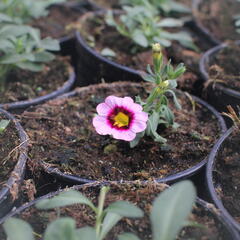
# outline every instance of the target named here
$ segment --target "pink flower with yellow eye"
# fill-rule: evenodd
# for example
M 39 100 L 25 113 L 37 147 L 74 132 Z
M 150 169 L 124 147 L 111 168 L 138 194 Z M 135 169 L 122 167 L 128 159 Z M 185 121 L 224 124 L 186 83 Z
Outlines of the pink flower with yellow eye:
M 93 118 L 93 125 L 98 133 L 101 135 L 108 135 L 108 134 L 113 136 L 113 138 L 128 141 L 132 141 L 136 137 L 136 133 L 142 132 L 146 129 L 147 125 L 148 115 L 147 113 L 142 111 L 143 110 L 141 105 L 134 103 L 133 99 L 129 97 L 122 98 L 113 96 L 108 96 L 104 103 L 100 103 L 96 108 L 98 115 Z

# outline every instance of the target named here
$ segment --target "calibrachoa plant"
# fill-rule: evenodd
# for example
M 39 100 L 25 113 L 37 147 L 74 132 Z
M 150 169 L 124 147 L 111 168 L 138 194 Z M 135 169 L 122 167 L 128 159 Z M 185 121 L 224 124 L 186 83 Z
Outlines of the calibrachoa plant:
M 174 70 L 170 60 L 167 64 L 164 64 L 160 44 L 157 43 L 152 45 L 153 53 L 153 61 L 154 65 L 152 70 L 148 64 L 147 69 L 148 73 L 143 76 L 144 80 L 153 83 L 153 89 L 145 101 L 138 96 L 136 98 L 136 103 L 134 103 L 133 99 L 129 97 L 119 98 L 121 97 L 109 96 L 106 98 L 104 103 L 100 103 L 96 108 L 98 115 L 93 118 L 93 125 L 98 133 L 102 135 L 111 135 L 116 139 L 124 140 L 130 142 L 130 147 L 134 147 L 138 144 L 140 140 L 145 134 L 151 137 L 156 141 L 161 143 L 165 143 L 166 139 L 160 136 L 157 131 L 159 124 L 163 124 L 166 127 L 176 127 L 179 125 L 174 122 L 174 114 L 168 106 L 168 96 L 172 95 L 176 107 L 180 109 L 181 107 L 173 90 L 177 87 L 176 79 L 185 72 L 185 68 L 183 64 L 179 64 Z

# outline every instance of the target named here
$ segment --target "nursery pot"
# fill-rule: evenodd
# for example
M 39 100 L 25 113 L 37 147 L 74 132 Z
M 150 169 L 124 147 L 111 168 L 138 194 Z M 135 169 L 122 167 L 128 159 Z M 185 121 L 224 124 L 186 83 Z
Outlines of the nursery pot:
M 184 229 L 183 237 L 181 233 L 181 239 L 187 238 L 192 235 L 198 236 L 217 237 L 217 239 L 237 240 L 239 237 L 235 230 L 230 226 L 214 208 L 212 205 L 200 199 L 197 199 L 195 208 L 194 206 L 192 216 L 202 223 L 203 225 L 207 225 L 209 229 L 195 227 L 191 229 Z M 148 183 L 149 184 L 138 182 L 133 183 L 123 182 L 120 183 L 116 182 L 105 182 L 104 185 L 110 187 L 110 191 L 106 196 L 106 203 L 108 204 L 120 199 L 132 202 L 141 208 L 145 212 L 149 210 L 149 206 L 157 195 L 167 188 L 167 185 L 154 182 Z M 38 234 L 43 232 L 49 220 L 52 221 L 57 218 L 56 210 L 45 211 L 41 210 L 38 210 L 33 206 L 37 203 L 42 200 L 51 198 L 66 190 L 61 190 L 46 195 L 24 205 L 12 212 L 2 219 L 0 221 L 1 224 L 10 217 L 17 217 L 23 219 L 31 224 L 34 228 L 38 229 Z M 138 235 L 143 239 L 149 238 L 150 228 L 147 215 L 142 219 L 130 219 L 127 221 L 124 220 L 118 223 L 108 234 L 107 239 L 114 239 L 119 232 L 133 232 Z M 82 208 L 80 204 L 71 205 L 60 209 L 62 216 L 70 216 L 77 220 L 77 225 L 81 227 L 94 224 L 89 215 L 93 215 L 91 211 L 88 211 L 86 207 Z M 74 186 L 72 189 L 79 191 L 92 200 L 95 205 L 99 194 L 99 191 L 103 184 L 96 183 L 94 184 L 86 184 L 78 186 Z M 1 229 L 0 235 L 2 235 L 2 239 L 4 239 L 3 234 Z
M 238 11 L 240 4 L 233 0 L 228 1 L 222 0 L 224 1 L 204 0 L 193 0 L 192 7 L 193 18 L 194 24 L 194 28 L 205 36 L 205 37 L 210 43 L 214 45 L 218 45 L 223 42 L 227 40 L 238 40 L 239 37 L 234 26 L 234 16 L 238 14 Z
M 75 78 L 75 73 L 72 71 L 73 72 L 69 73 L 69 77 L 67 81 L 61 86 L 57 89 L 53 91 L 48 94 L 31 99 L 27 100 L 20 101 L 14 102 L 4 103 L 0 103 L 0 107 L 7 110 L 14 110 L 18 109 L 20 110 L 28 108 L 28 107 L 42 103 L 51 99 L 53 99 L 69 91 L 72 87 L 75 82 L 76 76 Z
M 211 83 L 204 89 L 204 93 L 206 98 L 208 102 L 214 106 L 219 112 L 227 111 L 226 106 L 230 105 L 236 109 L 238 104 L 239 106 L 240 102 L 240 92 L 237 90 L 235 90 L 224 85 L 220 83 L 216 82 L 217 83 Z M 215 47 L 207 51 L 202 57 L 200 61 L 200 71 L 203 79 L 206 84 L 209 79 L 210 79 L 209 72 L 208 70 L 212 63 L 213 65 L 214 63 L 214 58 L 219 52 L 220 51 L 229 46 L 227 45 L 229 44 L 222 44 L 220 45 Z M 237 44 L 239 45 L 240 43 L 238 40 Z
M 24 119 L 28 114 L 27 110 L 22 116 L 28 133 L 35 138 L 32 140 L 40 145 L 33 146 L 32 155 L 34 159 L 34 163 L 39 163 L 46 172 L 64 181 L 68 181 L 74 184 L 86 183 L 103 180 L 119 180 L 114 177 L 119 178 L 118 171 L 125 173 L 125 170 L 117 170 L 121 164 L 127 168 L 132 165 L 135 170 L 128 169 L 133 175 L 122 176 L 121 179 L 128 180 L 132 180 L 140 178 L 147 179 L 152 178 L 150 173 L 156 171 L 147 162 L 151 163 L 153 157 L 156 164 L 162 164 L 158 154 L 170 153 L 169 150 L 163 148 L 159 153 L 155 153 L 149 158 L 148 151 L 152 151 L 152 145 L 147 145 L 142 161 L 144 162 L 138 165 L 135 169 L 135 160 L 138 158 L 136 154 L 146 147 L 144 146 L 130 153 L 127 152 L 131 150 L 125 150 L 130 147 L 120 144 L 128 144 L 125 142 L 115 142 L 109 137 L 103 138 L 99 135 L 95 135 L 95 130 L 91 130 L 91 118 L 82 106 L 95 105 L 106 98 L 106 94 L 119 96 L 124 93 L 128 95 L 143 91 L 147 85 L 142 83 L 119 82 L 117 83 L 94 85 L 86 87 L 80 88 L 57 99 L 30 110 L 36 115 L 40 114 L 41 118 L 47 120 L 49 114 L 56 123 L 50 122 L 44 127 L 41 122 L 35 121 L 29 125 Z M 154 177 L 157 182 L 175 182 L 181 179 L 187 178 L 197 173 L 207 162 L 205 154 L 197 157 L 193 166 L 177 171 L 173 169 L 174 173 L 161 173 L 155 172 L 157 177 Z M 199 98 L 192 96 L 192 100 L 196 102 L 196 106 L 201 106 L 204 112 L 204 116 L 208 116 L 205 120 L 214 119 L 215 132 L 211 138 L 214 139 L 217 134 L 223 133 L 226 129 L 225 123 L 223 119 L 216 110 Z M 54 147 L 57 132 L 60 127 L 62 128 L 59 144 L 57 148 Z M 114 167 L 114 164 L 119 164 L 115 160 L 119 158 L 113 154 L 123 152 L 122 158 L 123 163 Z M 40 131 L 46 132 L 40 136 L 33 135 L 35 133 L 30 133 L 33 126 Z M 146 170 L 145 161 L 145 157 L 148 167 L 149 175 L 144 174 L 141 170 Z M 92 173 L 92 178 L 87 177 L 91 174 L 84 171 L 91 171 L 96 168 L 100 168 Z M 78 175 L 72 172 L 75 168 L 80 169 Z M 71 165 L 76 167 L 65 168 L 63 164 Z M 51 136 L 47 137 L 48 133 L 46 129 L 51 129 Z M 54 138 L 53 146 L 49 141 L 46 145 L 46 139 L 50 141 Z M 161 145 L 157 144 L 154 151 L 160 149 Z M 68 116 L 71 121 L 64 118 L 64 116 Z M 129 158 L 130 163 L 123 162 Z M 38 150 L 44 148 L 44 153 Z M 68 146 L 66 150 L 64 140 Z M 159 166 L 155 169 L 162 169 L 163 168 Z M 93 139 L 87 140 L 91 135 Z M 202 110 L 197 110 L 198 115 Z M 201 125 L 205 123 L 201 119 Z M 165 158 L 171 158 L 170 154 Z M 93 177 L 97 171 L 97 177 Z M 60 164 L 57 168 L 55 163 Z M 58 129 L 53 130 L 57 125 Z M 61 106 L 61 111 L 57 109 Z M 79 126 L 74 130 L 74 126 Z M 114 175 L 110 175 L 113 170 Z M 167 175 L 159 178 L 163 174 Z M 89 112 L 93 112 L 94 110 L 89 110 Z M 210 142 L 206 145 L 209 147 Z M 84 118 L 87 122 L 83 122 Z M 58 123 L 62 122 L 61 126 Z M 53 109 L 55 113 L 51 112 Z M 185 98 L 183 93 L 182 97 Z
M 11 114 L 4 110 L 0 108 L 0 115 L 9 120 L 13 123 L 18 137 L 20 141 L 19 145 L 17 146 L 15 147 L 18 148 L 14 150 L 19 152 L 16 163 L 11 173 L 6 182 L 0 189 L 0 218 L 7 214 L 20 198 L 20 192 L 21 184 L 22 184 L 25 173 L 26 163 L 27 159 L 28 141 L 28 137 L 26 133 L 17 119 L 14 118 Z M 12 160 L 12 158 L 11 157 L 8 161 Z M 2 155 L 1 158 L 3 157 Z
M 209 192 L 214 203 L 216 205 L 220 212 L 228 223 L 236 228 L 240 233 L 240 224 L 234 217 L 233 212 L 235 212 L 233 204 L 231 199 L 239 200 L 239 198 L 233 194 L 237 191 L 236 187 L 234 180 L 235 176 L 231 175 L 230 174 L 231 169 L 240 169 L 233 165 L 229 165 L 227 157 L 239 156 L 239 151 L 235 152 L 236 150 L 236 143 L 234 144 L 230 139 L 233 135 L 234 127 L 232 127 L 220 138 L 213 148 L 209 156 L 209 159 L 206 170 L 207 182 Z M 235 149 L 229 152 L 229 156 L 221 155 L 223 152 L 227 152 L 226 148 L 227 149 L 233 149 L 235 145 Z M 230 194 L 227 189 L 227 185 L 229 185 L 228 188 L 232 189 Z M 225 182 L 228 176 L 229 182 Z M 225 168 L 221 168 L 222 165 Z

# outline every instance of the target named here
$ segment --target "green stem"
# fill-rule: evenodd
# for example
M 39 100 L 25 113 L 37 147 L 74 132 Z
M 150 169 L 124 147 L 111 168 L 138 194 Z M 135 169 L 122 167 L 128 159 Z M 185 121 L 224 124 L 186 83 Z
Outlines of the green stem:
M 4 91 L 6 87 L 7 75 L 9 71 L 11 71 L 12 68 L 11 65 L 0 65 L 0 92 L 3 92 Z
M 101 230 L 102 220 L 104 216 L 103 215 L 103 211 L 104 203 L 106 195 L 109 190 L 109 187 L 105 187 L 105 186 L 101 188 L 99 199 L 96 219 L 96 223 L 95 226 L 97 238 L 99 238 Z

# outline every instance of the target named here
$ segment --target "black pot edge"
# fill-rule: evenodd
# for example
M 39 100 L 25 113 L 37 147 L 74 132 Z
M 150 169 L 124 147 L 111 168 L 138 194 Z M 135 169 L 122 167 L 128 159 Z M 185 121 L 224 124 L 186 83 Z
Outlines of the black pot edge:
M 35 98 L 30 100 L 22 101 L 15 102 L 11 103 L 0 104 L 0 108 L 2 108 L 8 110 L 18 109 L 22 109 L 35 105 L 42 103 L 49 100 L 57 97 L 69 91 L 73 85 L 76 79 L 75 73 L 73 72 L 71 72 L 69 77 L 67 81 L 63 84 L 63 86 L 52 92 L 46 95 Z
M 33 206 L 34 205 L 38 202 L 44 199 L 48 199 L 55 196 L 60 193 L 66 191 L 70 189 L 78 190 L 85 189 L 88 187 L 99 187 L 104 185 L 119 184 L 135 184 L 139 185 L 144 184 L 149 184 L 149 182 L 133 181 L 135 182 L 123 181 L 107 181 L 105 182 L 95 182 L 87 184 L 80 185 L 76 185 L 72 187 L 64 189 L 61 189 L 57 191 L 53 192 L 50 193 L 40 197 L 30 202 L 26 203 L 20 207 L 14 210 L 4 217 L 4 218 L 0 219 L 0 224 L 3 224 L 8 218 L 12 217 L 17 214 L 19 214 L 26 209 Z M 196 199 L 196 203 L 205 210 L 211 212 L 214 218 L 218 220 L 225 228 L 231 236 L 233 240 L 238 240 L 239 238 L 239 233 L 238 233 L 233 229 L 231 225 L 229 225 L 221 215 L 214 207 L 213 205 L 197 197 Z M 154 184 L 157 182 L 153 181 L 151 182 Z
M 232 132 L 234 127 L 233 127 L 229 129 L 224 133 L 214 146 L 209 156 L 208 165 L 207 163 L 206 172 L 206 177 L 208 190 L 213 201 L 224 217 L 225 217 L 229 224 L 230 224 L 233 226 L 240 232 L 240 225 L 230 214 L 226 209 L 223 204 L 221 200 L 219 199 L 214 187 L 213 180 L 213 170 L 215 163 L 215 158 L 222 144 Z
M 197 13 L 199 8 L 199 4 L 200 4 L 202 0 L 193 0 L 192 3 L 192 8 L 193 20 L 194 26 L 202 35 L 206 37 L 211 44 L 215 46 L 216 45 L 218 45 L 222 43 L 220 40 L 215 37 L 198 21 L 196 12 Z
M 216 46 L 212 48 L 205 52 L 201 58 L 199 63 L 199 67 L 200 73 L 205 83 L 206 82 L 209 80 L 209 75 L 207 69 L 206 71 L 206 67 L 209 63 L 209 59 L 211 55 L 215 54 L 222 49 L 228 46 L 228 44 L 227 43 L 223 43 L 223 44 Z M 215 87 L 228 95 L 235 97 L 239 99 L 240 99 L 240 92 L 223 86 L 220 84 L 216 83 L 215 86 Z M 234 42 L 237 44 L 240 45 L 240 41 L 239 40 Z
M 208 156 L 206 158 L 201 161 L 193 167 L 191 168 L 167 177 L 159 179 L 156 179 L 157 182 L 162 183 L 172 183 L 178 181 L 182 179 L 185 179 L 197 173 L 206 165 Z M 53 176 L 59 179 L 77 184 L 85 183 L 89 183 L 97 181 L 98 180 L 92 180 L 79 177 L 79 176 L 62 173 L 59 169 L 51 167 L 50 168 L 48 163 L 42 162 L 43 169 L 48 173 Z M 218 122 L 218 124 L 220 128 L 221 129 L 219 134 L 222 135 L 227 129 L 225 122 L 222 116 L 211 106 L 203 100 L 195 96 L 192 96 L 194 100 L 195 101 L 196 101 L 208 109 L 216 118 Z M 80 93 L 85 91 L 91 87 L 96 88 L 97 85 L 93 85 L 91 86 L 83 87 L 73 91 L 65 94 L 59 97 L 60 98 L 65 98 L 72 97 Z M 139 86 L 139 83 L 127 83 L 133 86 Z M 124 84 L 122 85 L 126 84 L 126 82 L 118 82 L 117 84 L 119 85 Z M 106 84 L 100 84 L 97 86 L 101 86 Z
M 25 173 L 26 166 L 26 162 L 28 158 L 27 154 L 28 150 L 29 139 L 28 136 L 19 122 L 15 117 L 3 109 L 0 108 L 0 113 L 1 113 L 8 118 L 8 119 L 13 121 L 17 130 L 20 141 L 19 150 L 20 150 L 20 154 L 18 158 L 18 160 L 5 186 L 0 191 L 0 209 L 4 209 L 0 213 L 0 217 L 13 207 L 14 203 L 14 199 L 11 198 L 10 193 L 10 189 L 14 187 L 12 186 L 19 188 L 21 183 L 22 183 Z

